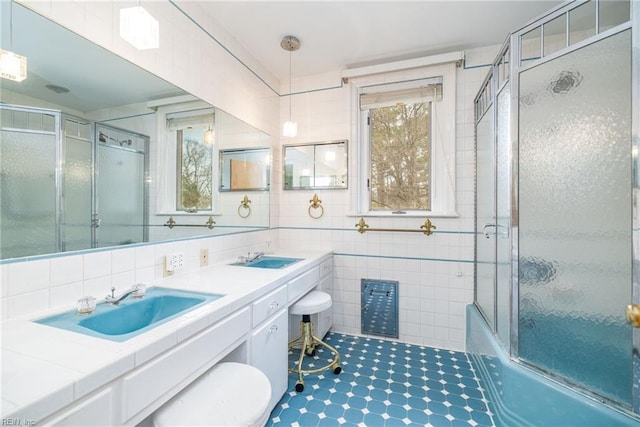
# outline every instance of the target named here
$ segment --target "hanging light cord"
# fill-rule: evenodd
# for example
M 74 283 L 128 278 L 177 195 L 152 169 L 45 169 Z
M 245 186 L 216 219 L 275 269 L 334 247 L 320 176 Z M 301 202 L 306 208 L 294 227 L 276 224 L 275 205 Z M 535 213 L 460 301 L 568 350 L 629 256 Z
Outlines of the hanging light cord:
M 291 66 L 292 60 L 292 52 L 293 51 L 289 50 L 289 121 L 291 121 L 291 103 L 292 103 L 291 99 L 292 87 L 292 64 Z

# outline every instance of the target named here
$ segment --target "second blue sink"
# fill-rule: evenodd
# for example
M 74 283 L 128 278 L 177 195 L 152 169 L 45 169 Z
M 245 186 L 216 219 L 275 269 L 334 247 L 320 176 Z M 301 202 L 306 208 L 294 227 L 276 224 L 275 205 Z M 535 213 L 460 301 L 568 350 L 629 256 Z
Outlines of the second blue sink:
M 258 268 L 277 269 L 282 268 L 294 263 L 303 260 L 300 258 L 290 258 L 282 257 L 264 256 L 256 260 L 245 263 L 237 263 L 232 265 L 235 265 Z

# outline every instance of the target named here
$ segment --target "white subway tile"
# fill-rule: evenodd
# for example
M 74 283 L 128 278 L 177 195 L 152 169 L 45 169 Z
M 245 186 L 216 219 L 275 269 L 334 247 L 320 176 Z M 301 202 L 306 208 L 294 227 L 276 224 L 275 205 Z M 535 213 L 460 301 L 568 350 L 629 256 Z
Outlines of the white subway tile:
M 68 284 L 75 282 L 82 281 L 83 277 L 83 257 L 78 255 L 73 256 L 57 257 L 50 259 L 50 285 L 54 287 L 59 285 Z
M 125 249 L 118 249 L 111 252 L 111 272 L 115 274 L 116 273 L 131 271 L 136 268 L 136 250 L 133 248 L 129 248 Z
M 100 252 L 96 252 L 83 255 L 83 274 L 85 280 L 107 276 L 111 274 L 112 262 L 112 251 L 102 251 Z
M 20 262 L 9 264 L 8 279 L 8 295 L 12 296 L 20 294 L 29 293 L 37 290 L 48 289 L 50 281 L 50 261 L 48 259 L 26 262 Z

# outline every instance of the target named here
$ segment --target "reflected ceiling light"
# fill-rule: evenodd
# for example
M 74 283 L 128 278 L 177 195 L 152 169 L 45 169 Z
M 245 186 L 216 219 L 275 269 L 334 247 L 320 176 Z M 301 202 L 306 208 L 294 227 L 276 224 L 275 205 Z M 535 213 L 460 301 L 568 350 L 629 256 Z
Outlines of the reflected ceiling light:
M 125 8 L 120 10 L 120 36 L 139 50 L 150 49 L 159 47 L 159 22 L 141 6 Z
M 13 81 L 20 82 L 26 79 L 27 75 L 27 57 L 19 55 L 9 50 L 0 49 L 0 77 Z M 10 2 L 10 12 L 9 35 L 9 48 L 13 50 L 13 23 L 12 8 L 13 2 Z
M 291 98 L 292 94 L 291 89 L 291 52 L 300 49 L 300 41 L 296 37 L 292 36 L 285 36 L 281 42 L 281 47 L 285 50 L 289 52 L 289 120 L 283 124 L 283 136 L 288 137 L 297 137 L 297 123 L 291 120 Z
M 27 75 L 27 58 L 25 57 L 6 50 L 0 50 L 0 76 L 6 79 L 20 82 L 26 79 Z
M 215 141 L 215 133 L 211 126 L 205 131 L 204 136 L 204 144 L 207 145 L 214 145 Z

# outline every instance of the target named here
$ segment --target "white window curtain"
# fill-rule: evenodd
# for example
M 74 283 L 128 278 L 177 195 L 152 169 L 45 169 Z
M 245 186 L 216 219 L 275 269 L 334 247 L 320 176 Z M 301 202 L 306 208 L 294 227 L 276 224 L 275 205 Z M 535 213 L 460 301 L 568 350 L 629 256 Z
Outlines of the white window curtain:
M 432 102 L 438 102 L 442 100 L 443 92 L 442 77 L 435 78 L 372 86 L 362 88 L 359 101 L 361 111 L 377 108 L 393 106 L 400 102 L 405 103 Z
M 167 130 L 174 131 L 195 127 L 213 127 L 214 123 L 214 109 L 200 109 L 198 110 L 186 111 L 166 114 Z

